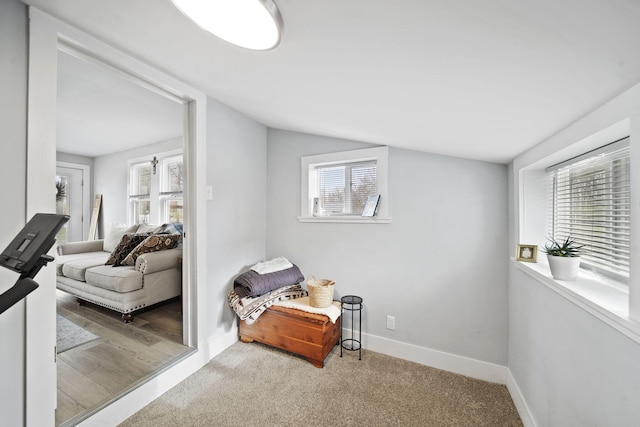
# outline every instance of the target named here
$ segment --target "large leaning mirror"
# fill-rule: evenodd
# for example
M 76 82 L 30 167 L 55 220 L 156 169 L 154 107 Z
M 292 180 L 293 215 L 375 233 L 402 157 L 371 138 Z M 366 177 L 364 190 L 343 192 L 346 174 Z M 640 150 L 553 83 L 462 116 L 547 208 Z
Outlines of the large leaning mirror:
M 178 360 L 190 351 L 183 327 L 181 235 L 186 216 L 184 198 L 186 172 L 184 159 L 186 104 L 163 91 L 71 47 L 60 46 L 58 57 L 56 156 L 56 209 L 72 218 L 58 236 L 59 251 L 56 281 L 57 393 L 56 425 L 72 425 Z M 95 238 L 89 232 L 95 214 L 98 226 Z

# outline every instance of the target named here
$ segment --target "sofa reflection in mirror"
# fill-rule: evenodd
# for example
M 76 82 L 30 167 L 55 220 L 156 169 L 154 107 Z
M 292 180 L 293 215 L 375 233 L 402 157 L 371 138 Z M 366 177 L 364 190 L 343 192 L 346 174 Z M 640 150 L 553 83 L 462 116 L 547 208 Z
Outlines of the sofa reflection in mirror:
M 182 258 L 182 224 L 171 223 L 158 226 L 143 224 L 137 224 L 130 226 L 114 226 L 102 240 L 64 243 L 58 246 L 57 267 L 57 288 L 77 297 L 79 303 L 89 302 L 120 312 L 125 323 L 131 322 L 136 311 L 181 295 L 181 270 L 178 263 Z

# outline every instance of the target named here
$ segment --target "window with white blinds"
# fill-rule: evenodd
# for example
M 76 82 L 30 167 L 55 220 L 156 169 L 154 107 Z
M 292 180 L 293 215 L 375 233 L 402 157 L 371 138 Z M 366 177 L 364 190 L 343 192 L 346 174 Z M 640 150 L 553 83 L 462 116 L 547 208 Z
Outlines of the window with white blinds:
M 389 147 L 377 147 L 305 156 L 301 157 L 301 201 L 299 221 L 304 222 L 379 224 L 391 223 L 388 192 L 388 169 Z M 374 216 L 362 216 L 368 196 L 378 196 L 379 201 Z
M 570 236 L 578 243 L 584 245 L 581 256 L 583 266 L 598 270 L 602 273 L 627 281 L 629 274 L 630 240 L 630 174 L 629 139 L 625 138 L 549 169 L 553 176 L 553 229 L 552 234 L 557 241 Z
M 321 215 L 360 215 L 363 209 L 368 196 L 377 194 L 376 175 L 376 160 L 372 161 L 327 165 L 316 167 L 318 176 L 318 191 Z

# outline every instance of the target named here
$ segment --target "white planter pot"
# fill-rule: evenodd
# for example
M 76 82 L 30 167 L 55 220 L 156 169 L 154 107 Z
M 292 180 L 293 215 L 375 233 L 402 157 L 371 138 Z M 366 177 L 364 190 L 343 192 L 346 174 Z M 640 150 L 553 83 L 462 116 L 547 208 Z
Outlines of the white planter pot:
M 548 255 L 547 256 L 551 273 L 554 279 L 559 280 L 572 281 L 577 279 L 580 262 L 581 261 L 580 257 L 563 257 Z

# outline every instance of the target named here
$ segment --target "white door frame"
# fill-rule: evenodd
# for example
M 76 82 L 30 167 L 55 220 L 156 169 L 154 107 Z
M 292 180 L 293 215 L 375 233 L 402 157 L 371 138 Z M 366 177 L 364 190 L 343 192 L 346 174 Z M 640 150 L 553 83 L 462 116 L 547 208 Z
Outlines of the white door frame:
M 91 166 L 83 164 L 69 162 L 57 161 L 55 166 L 58 167 L 82 170 L 82 178 L 83 182 L 82 193 L 82 240 L 88 240 L 89 223 L 91 219 L 91 209 L 92 205 L 91 192 L 92 187 L 91 174 Z
M 206 177 L 206 97 L 203 93 L 164 73 L 30 6 L 28 124 L 27 153 L 27 220 L 37 212 L 55 213 L 55 200 L 52 189 L 55 175 L 56 157 L 56 103 L 58 50 L 66 46 L 110 64 L 116 72 L 128 71 L 124 75 L 146 82 L 150 89 L 181 100 L 187 105 L 185 125 L 185 164 L 188 175 L 185 191 L 185 202 L 188 218 L 185 222 L 183 290 L 184 327 L 188 345 L 196 349 L 188 356 L 84 421 L 85 425 L 118 424 L 204 365 L 209 361 L 209 348 L 206 344 L 206 234 L 205 207 Z M 25 411 L 25 426 L 54 425 L 56 400 L 55 331 L 55 267 L 51 264 L 40 272 L 36 278 L 41 287 L 31 294 L 26 302 Z

